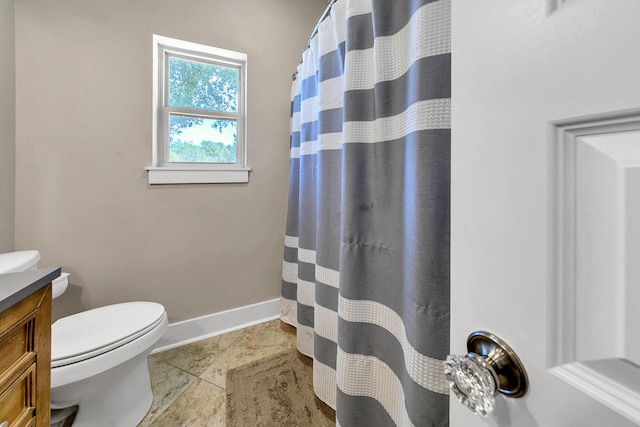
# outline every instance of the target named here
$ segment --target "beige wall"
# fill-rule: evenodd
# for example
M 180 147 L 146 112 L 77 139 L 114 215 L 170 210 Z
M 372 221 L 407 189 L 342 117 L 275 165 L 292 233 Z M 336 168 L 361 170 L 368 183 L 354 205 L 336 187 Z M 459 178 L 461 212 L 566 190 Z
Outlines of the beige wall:
M 58 315 L 121 301 L 148 300 L 164 304 L 173 322 L 279 297 L 288 176 L 289 121 L 291 77 L 309 35 L 327 0 L 134 0 L 16 0 L 16 198 L 15 241 L 16 249 L 39 249 L 42 254 L 41 266 L 59 265 L 71 274 L 71 289 L 56 302 Z M 145 168 L 151 161 L 152 33 L 248 53 L 248 159 L 252 170 L 249 184 L 148 186 Z
M 14 217 L 15 199 L 14 194 L 15 182 L 14 178 L 15 170 L 15 76 L 14 69 L 15 65 L 14 34 L 14 0 L 0 0 L 0 253 L 12 251 L 14 247 Z

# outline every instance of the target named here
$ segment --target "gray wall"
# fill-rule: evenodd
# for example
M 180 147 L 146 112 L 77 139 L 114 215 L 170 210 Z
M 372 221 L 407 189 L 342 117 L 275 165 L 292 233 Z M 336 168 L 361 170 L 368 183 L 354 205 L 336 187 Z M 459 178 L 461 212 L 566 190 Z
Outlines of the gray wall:
M 326 0 L 243 0 L 225 1 L 203 0 L 17 0 L 16 5 L 16 194 L 15 249 L 40 249 L 42 256 L 41 266 L 60 266 L 71 274 L 71 289 L 56 302 L 57 316 L 120 301 L 147 300 L 163 303 L 174 322 L 279 297 L 288 176 L 289 121 L 291 76 L 300 59 L 307 38 L 326 4 Z M 248 184 L 148 186 L 145 168 L 151 161 L 152 33 L 248 53 L 248 161 L 253 170 Z
M 14 18 L 14 0 L 0 0 L 0 253 L 12 251 L 14 247 L 14 223 L 15 201 L 14 191 L 15 185 L 15 81 Z

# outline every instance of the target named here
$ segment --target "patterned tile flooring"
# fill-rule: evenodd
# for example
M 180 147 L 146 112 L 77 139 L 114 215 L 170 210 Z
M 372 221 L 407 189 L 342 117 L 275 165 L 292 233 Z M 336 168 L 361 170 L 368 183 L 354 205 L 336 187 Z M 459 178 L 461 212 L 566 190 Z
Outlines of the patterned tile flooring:
M 149 412 L 138 427 L 183 427 L 225 426 L 225 420 L 226 374 L 227 370 L 276 353 L 288 348 L 294 348 L 296 344 L 295 329 L 279 320 L 275 320 L 151 355 L 148 360 L 154 398 L 152 406 Z

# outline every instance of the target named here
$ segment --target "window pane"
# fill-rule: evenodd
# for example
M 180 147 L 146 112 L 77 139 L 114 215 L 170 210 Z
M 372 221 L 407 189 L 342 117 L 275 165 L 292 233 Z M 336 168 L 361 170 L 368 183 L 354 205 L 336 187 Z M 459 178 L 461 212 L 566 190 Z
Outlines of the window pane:
M 197 117 L 175 114 L 170 114 L 169 145 L 169 162 L 225 163 L 236 163 L 237 155 L 237 125 L 236 121 Z
M 182 107 L 231 112 L 237 112 L 238 105 L 238 69 L 231 68 L 173 57 L 169 57 L 169 87 L 168 106 Z

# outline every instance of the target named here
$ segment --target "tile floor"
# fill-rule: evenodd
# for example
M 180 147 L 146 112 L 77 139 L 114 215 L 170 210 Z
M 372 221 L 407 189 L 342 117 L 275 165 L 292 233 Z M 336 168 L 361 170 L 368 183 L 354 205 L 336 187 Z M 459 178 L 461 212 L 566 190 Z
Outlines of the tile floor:
M 279 320 L 275 320 L 222 335 L 149 356 L 148 360 L 154 398 L 151 409 L 138 427 L 176 427 L 225 426 L 225 380 L 227 370 L 279 352 L 287 348 L 295 348 L 295 329 Z

